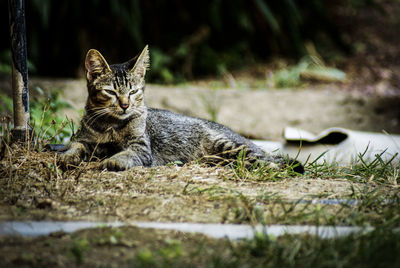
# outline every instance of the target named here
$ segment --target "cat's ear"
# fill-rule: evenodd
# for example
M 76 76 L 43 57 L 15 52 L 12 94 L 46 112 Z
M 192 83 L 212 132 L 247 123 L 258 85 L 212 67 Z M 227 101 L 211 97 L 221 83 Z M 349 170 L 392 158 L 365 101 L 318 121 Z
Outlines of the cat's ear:
M 87 72 L 87 78 L 89 82 L 91 82 L 97 77 L 104 73 L 111 72 L 111 70 L 108 64 L 104 58 L 100 53 L 100 52 L 94 49 L 90 49 L 87 54 L 86 57 L 85 61 L 85 65 Z
M 131 73 L 133 73 L 133 75 L 138 77 L 140 78 L 144 78 L 147 69 L 149 68 L 150 62 L 148 46 L 147 44 L 141 53 L 138 57 L 133 59 L 128 62 L 129 65 L 133 65 L 133 66 L 130 70 Z M 135 63 L 134 65 L 132 64 Z

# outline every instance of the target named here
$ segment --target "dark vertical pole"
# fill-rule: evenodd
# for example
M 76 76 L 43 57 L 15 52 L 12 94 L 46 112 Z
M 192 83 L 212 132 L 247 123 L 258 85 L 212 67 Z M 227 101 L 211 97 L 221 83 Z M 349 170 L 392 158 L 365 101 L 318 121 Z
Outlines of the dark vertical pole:
M 13 96 L 14 128 L 12 131 L 12 137 L 14 141 L 27 141 L 31 136 L 32 130 L 29 124 L 30 117 L 29 108 L 28 74 L 27 65 L 26 33 L 25 20 L 25 5 L 24 0 L 8 0 L 9 10 L 9 19 L 11 43 L 12 65 L 12 80 Z

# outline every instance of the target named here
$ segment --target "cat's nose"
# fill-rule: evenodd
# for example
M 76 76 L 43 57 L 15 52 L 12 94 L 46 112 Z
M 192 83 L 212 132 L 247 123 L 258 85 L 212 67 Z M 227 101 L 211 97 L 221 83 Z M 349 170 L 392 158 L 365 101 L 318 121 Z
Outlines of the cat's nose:
M 120 107 L 124 110 L 125 110 L 129 107 L 129 103 L 120 103 Z

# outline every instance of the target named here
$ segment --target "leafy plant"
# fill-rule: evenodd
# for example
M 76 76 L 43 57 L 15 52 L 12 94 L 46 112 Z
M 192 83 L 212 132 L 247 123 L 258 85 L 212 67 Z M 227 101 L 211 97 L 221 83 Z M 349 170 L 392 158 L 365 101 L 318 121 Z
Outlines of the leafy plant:
M 34 141 L 38 146 L 40 142 L 43 145 L 47 143 L 62 143 L 69 139 L 74 132 L 74 126 L 73 121 L 69 119 L 62 113 L 64 109 L 72 107 L 69 103 L 60 99 L 58 91 L 53 91 L 47 95 L 44 91 L 38 87 L 34 88 L 37 94 L 30 102 L 30 124 L 34 131 Z M 10 115 L 13 108 L 13 103 L 11 98 L 3 94 L 1 94 L 3 104 L 0 112 Z M 5 122 L 2 122 L 0 129 L 4 137 L 7 135 L 6 130 L 10 129 L 14 126 Z M 11 120 L 11 116 L 5 116 Z
M 53 91 L 47 95 L 37 86 L 36 91 L 40 94 L 37 98 L 31 101 L 31 123 L 33 127 L 37 141 L 41 141 L 47 143 L 57 142 L 60 143 L 64 142 L 74 133 L 74 127 L 73 122 L 66 117 L 61 113 L 64 109 L 72 107 L 69 103 L 60 99 L 58 91 Z

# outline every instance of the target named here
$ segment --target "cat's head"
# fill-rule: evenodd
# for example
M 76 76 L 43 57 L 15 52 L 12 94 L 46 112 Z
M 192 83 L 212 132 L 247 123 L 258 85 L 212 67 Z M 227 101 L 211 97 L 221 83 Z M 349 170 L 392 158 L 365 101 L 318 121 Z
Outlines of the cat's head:
M 86 57 L 85 64 L 87 73 L 88 99 L 86 107 L 86 112 L 93 117 L 93 121 L 102 121 L 102 119 L 125 120 L 140 116 L 145 110 L 144 97 L 145 77 L 146 71 L 149 65 L 149 55 L 148 46 L 146 46 L 138 57 L 132 59 L 125 63 L 112 65 L 109 65 L 101 54 L 97 50 L 93 49 L 89 50 Z

